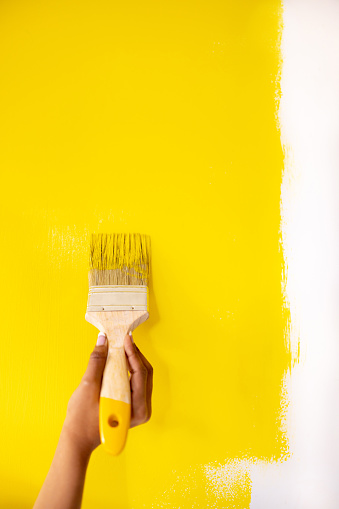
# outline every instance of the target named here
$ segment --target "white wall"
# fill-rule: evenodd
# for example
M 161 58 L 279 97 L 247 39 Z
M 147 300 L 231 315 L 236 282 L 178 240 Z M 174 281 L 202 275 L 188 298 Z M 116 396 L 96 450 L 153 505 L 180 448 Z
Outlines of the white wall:
M 289 392 L 290 403 L 287 422 L 291 456 L 286 462 L 274 465 L 258 465 L 250 468 L 253 483 L 251 509 L 339 509 L 339 234 L 339 7 L 339 0 L 284 0 L 284 7 L 282 97 L 280 113 L 282 139 L 287 155 L 285 176 L 282 192 L 283 230 L 288 269 L 288 283 L 287 290 L 293 315 L 294 335 L 300 330 L 301 361 L 286 380 Z

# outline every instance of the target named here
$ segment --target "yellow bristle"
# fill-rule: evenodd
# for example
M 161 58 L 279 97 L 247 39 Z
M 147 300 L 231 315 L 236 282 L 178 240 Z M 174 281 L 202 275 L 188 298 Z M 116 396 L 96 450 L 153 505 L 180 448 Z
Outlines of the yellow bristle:
M 148 285 L 150 270 L 151 245 L 149 236 L 142 234 L 92 234 L 90 248 L 90 259 L 89 286 L 114 285 Z

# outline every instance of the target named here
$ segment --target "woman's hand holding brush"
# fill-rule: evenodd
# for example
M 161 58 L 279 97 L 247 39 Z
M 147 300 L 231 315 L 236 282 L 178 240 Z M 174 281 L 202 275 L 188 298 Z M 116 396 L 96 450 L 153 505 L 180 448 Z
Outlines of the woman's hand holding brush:
M 71 397 L 68 404 L 67 414 L 64 426 L 72 439 L 82 452 L 89 454 L 100 444 L 98 413 L 102 374 L 105 366 L 107 354 L 107 341 L 105 335 L 99 333 L 97 344 L 90 357 L 87 369 L 80 384 Z M 124 343 L 128 366 L 131 376 L 130 380 L 132 401 L 131 410 L 131 428 L 148 421 L 151 415 L 151 400 L 153 380 L 153 368 L 134 343 L 131 335 L 126 335 Z
M 102 376 L 105 366 L 108 351 L 106 335 L 100 333 L 95 347 L 90 357 L 86 371 L 79 385 L 69 400 L 66 417 L 52 464 L 33 509 L 80 509 L 86 472 L 91 453 L 100 444 L 99 425 L 99 402 Z M 124 345 L 130 377 L 131 395 L 131 428 L 148 421 L 151 415 L 151 401 L 153 382 L 153 370 L 151 365 L 133 342 L 132 336 L 126 335 Z

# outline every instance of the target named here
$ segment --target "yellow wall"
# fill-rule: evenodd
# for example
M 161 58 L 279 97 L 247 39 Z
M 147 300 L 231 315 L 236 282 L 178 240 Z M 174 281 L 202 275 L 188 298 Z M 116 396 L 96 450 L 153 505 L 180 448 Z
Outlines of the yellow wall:
M 1 388 L 1 437 L 0 478 L 1 508 L 31 508 L 50 465 L 70 395 L 79 382 L 96 339 L 96 330 L 84 320 L 87 297 L 88 244 L 90 232 L 140 232 L 152 235 L 153 269 L 150 301 L 151 319 L 135 332 L 135 340 L 155 368 L 154 413 L 150 423 L 131 431 L 125 452 L 115 460 L 98 449 L 90 461 L 83 508 L 163 508 L 249 507 L 251 482 L 247 472 L 236 476 L 232 488 L 224 491 L 206 475 L 206 466 L 226 465 L 238 458 L 276 460 L 289 454 L 281 423 L 283 411 L 281 381 L 290 359 L 284 340 L 288 313 L 284 311 L 282 289 L 283 256 L 279 246 L 280 212 L 279 208 L 283 158 L 276 118 L 279 99 L 281 8 L 279 0 L 127 2 L 5 1 L 0 5 L 0 86 L 1 242 L 1 292 L 2 332 L 0 366 Z

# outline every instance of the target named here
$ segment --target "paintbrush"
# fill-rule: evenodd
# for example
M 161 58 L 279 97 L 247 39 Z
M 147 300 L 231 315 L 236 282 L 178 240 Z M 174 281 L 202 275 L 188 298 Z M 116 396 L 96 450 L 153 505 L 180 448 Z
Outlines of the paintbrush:
M 131 402 L 130 385 L 124 347 L 124 340 L 125 336 L 148 318 L 148 286 L 150 271 L 150 263 L 151 245 L 149 236 L 140 234 L 93 234 L 91 238 L 90 251 L 89 294 L 85 319 L 106 334 L 108 342 L 108 355 L 103 375 L 99 407 L 99 425 L 101 442 L 108 453 L 115 455 L 119 454 L 125 445 L 131 417 Z

